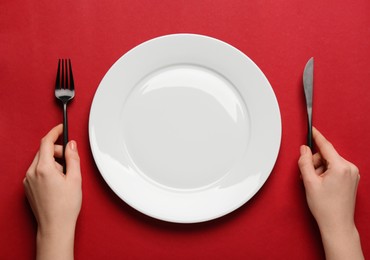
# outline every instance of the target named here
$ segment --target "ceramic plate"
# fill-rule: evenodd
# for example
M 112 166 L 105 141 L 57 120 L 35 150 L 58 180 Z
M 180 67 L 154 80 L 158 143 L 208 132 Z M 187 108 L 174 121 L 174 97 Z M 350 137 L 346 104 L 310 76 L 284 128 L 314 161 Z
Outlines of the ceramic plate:
M 89 135 L 92 152 L 97 165 L 103 177 L 112 190 L 125 202 L 141 212 L 158 219 L 181 223 L 192 223 L 205 221 L 217 218 L 233 211 L 249 200 L 263 185 L 269 176 L 277 158 L 281 137 L 281 119 L 277 101 L 269 82 L 255 63 L 239 50 L 224 42 L 207 36 L 188 34 L 175 34 L 152 39 L 137 46 L 124 55 L 111 67 L 102 80 L 95 94 L 90 113 L 89 126 Z

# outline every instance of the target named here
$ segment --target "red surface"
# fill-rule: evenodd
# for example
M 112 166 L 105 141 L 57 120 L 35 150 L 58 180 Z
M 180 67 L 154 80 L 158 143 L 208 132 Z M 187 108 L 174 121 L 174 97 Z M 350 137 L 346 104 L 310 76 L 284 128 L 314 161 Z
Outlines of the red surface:
M 35 240 L 36 224 L 24 195 L 22 180 L 43 135 L 62 120 L 61 108 L 54 98 L 53 89 L 58 58 L 72 57 L 76 88 L 76 97 L 69 109 L 70 137 L 78 141 L 83 173 L 83 205 L 77 228 L 75 255 L 77 259 L 236 259 L 323 259 L 323 252 L 318 231 L 306 205 L 304 192 L 297 167 L 299 145 L 305 142 L 306 122 L 301 81 L 304 65 L 311 56 L 315 57 L 314 123 L 335 145 L 341 154 L 359 166 L 361 173 L 356 212 L 356 222 L 361 235 L 364 255 L 370 258 L 370 205 L 369 201 L 370 177 L 369 151 L 370 143 L 370 1 L 274 0 L 218 0 L 200 1 L 196 0 L 128 1 L 70 1 L 2 0 L 0 4 L 0 194 L 0 259 L 33 259 L 35 254 Z M 103 181 L 92 158 L 88 140 L 88 119 L 91 102 L 101 79 L 113 63 L 128 50 L 153 37 L 180 32 L 198 33 L 218 38 L 235 46 L 245 53 L 259 65 L 272 85 L 280 105 L 283 128 L 282 143 L 278 160 L 270 178 L 257 195 L 248 203 L 228 216 L 211 222 L 192 225 L 171 224 L 152 219 L 137 212 L 120 200 Z

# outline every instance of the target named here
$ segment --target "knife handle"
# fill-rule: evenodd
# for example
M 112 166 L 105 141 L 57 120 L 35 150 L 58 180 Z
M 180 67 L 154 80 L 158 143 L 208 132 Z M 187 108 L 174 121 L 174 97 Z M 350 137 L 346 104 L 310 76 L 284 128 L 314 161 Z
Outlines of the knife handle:
M 308 117 L 308 129 L 307 140 L 307 144 L 310 148 L 312 152 L 313 150 L 313 146 L 312 129 L 312 107 L 310 110 L 310 107 L 307 111 Z
M 311 151 L 313 151 L 313 147 L 312 134 L 312 127 L 309 127 L 308 130 L 308 136 L 307 140 L 308 138 L 307 142 L 309 147 L 310 147 Z

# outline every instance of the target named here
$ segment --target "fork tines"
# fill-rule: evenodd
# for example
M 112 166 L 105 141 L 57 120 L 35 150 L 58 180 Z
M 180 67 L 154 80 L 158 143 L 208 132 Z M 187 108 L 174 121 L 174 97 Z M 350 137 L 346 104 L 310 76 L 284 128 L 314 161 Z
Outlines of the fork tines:
M 63 89 L 67 89 L 74 90 L 74 83 L 72 69 L 71 60 L 69 59 L 59 59 L 58 62 L 58 68 L 56 80 L 56 88 Z

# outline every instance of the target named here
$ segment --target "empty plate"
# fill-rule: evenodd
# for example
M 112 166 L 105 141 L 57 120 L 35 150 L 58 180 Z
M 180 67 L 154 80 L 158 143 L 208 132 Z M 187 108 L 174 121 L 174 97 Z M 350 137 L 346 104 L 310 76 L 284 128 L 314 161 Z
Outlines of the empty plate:
M 191 34 L 175 34 L 152 39 L 137 46 L 124 55 L 111 67 L 102 80 L 96 92 L 90 112 L 89 133 L 91 147 L 95 161 L 103 177 L 112 190 L 125 202 L 143 213 L 158 219 L 172 222 L 185 223 L 201 222 L 220 217 L 236 209 L 245 203 L 260 189 L 267 179 L 275 163 L 279 151 L 281 136 L 281 120 L 278 104 L 272 88 L 264 75 L 251 59 L 231 45 L 210 37 Z

